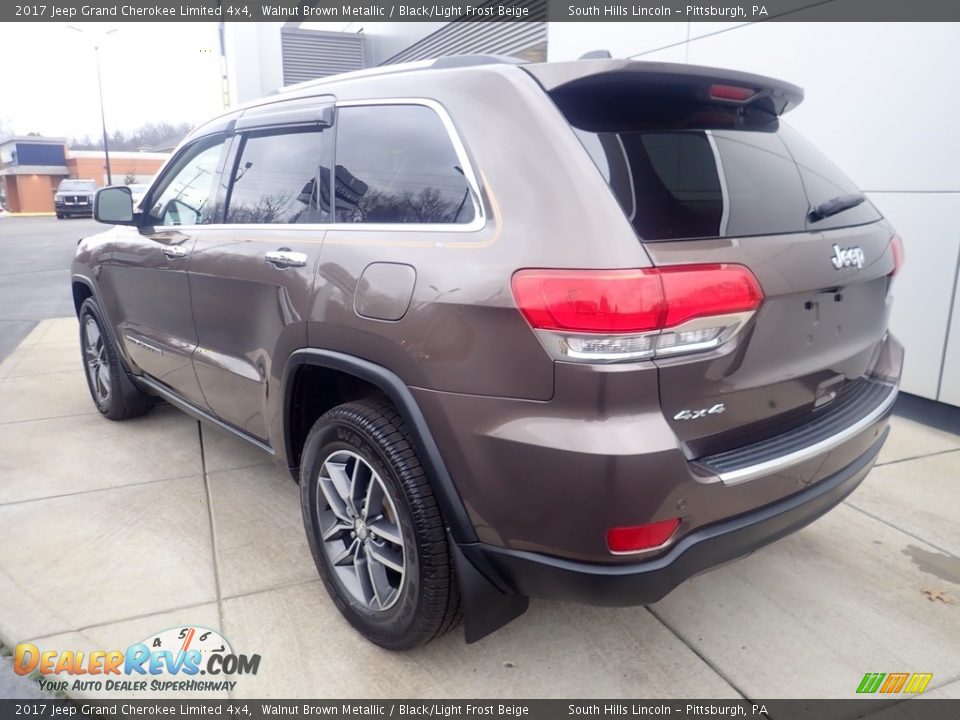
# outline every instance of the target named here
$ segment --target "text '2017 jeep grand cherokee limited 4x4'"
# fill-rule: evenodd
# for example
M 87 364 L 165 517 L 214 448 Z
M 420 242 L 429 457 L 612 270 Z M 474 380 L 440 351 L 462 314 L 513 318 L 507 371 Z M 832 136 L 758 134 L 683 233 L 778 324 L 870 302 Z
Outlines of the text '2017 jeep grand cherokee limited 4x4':
M 361 72 L 302 85 L 227 113 L 198 128 L 179 146 L 135 213 L 126 187 L 106 188 L 96 196 L 96 218 L 118 227 L 80 242 L 73 267 L 73 287 L 91 396 L 111 420 L 139 415 L 158 397 L 246 439 L 289 467 L 300 488 L 307 534 L 320 576 L 342 615 L 371 641 L 395 650 L 425 643 L 464 620 L 469 642 L 523 613 L 531 596 L 616 606 L 655 602 L 691 575 L 742 556 L 805 525 L 841 501 L 865 478 L 884 440 L 901 369 L 902 348 L 887 332 L 891 283 L 904 257 L 899 238 L 846 177 L 779 118 L 803 98 L 799 88 L 770 78 L 700 67 L 603 59 L 541 64 L 467 56 Z

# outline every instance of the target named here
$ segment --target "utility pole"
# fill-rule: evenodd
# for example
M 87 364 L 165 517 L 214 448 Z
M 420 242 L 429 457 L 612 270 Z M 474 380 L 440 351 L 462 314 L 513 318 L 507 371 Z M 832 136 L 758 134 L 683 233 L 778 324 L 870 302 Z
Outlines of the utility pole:
M 112 185 L 112 176 L 109 156 L 108 135 L 106 125 L 103 90 L 99 52 L 99 44 L 94 44 L 94 48 L 98 88 L 102 130 L 102 142 L 104 150 L 106 175 L 107 175 L 107 184 Z M 82 34 L 86 34 L 84 30 L 78 27 L 69 24 L 67 27 Z M 116 27 L 102 34 L 105 36 L 117 32 Z

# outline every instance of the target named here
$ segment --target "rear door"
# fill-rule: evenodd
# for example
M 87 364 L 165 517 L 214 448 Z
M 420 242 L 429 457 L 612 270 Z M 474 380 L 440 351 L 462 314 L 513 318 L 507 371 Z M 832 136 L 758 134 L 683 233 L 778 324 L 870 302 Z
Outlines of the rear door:
M 190 292 L 198 336 L 194 365 L 209 406 L 218 417 L 253 437 L 268 443 L 270 424 L 282 404 L 280 385 L 284 359 L 294 350 L 306 346 L 306 318 L 324 231 L 318 224 L 329 220 L 328 190 L 321 191 L 321 166 L 329 169 L 332 157 L 331 125 L 334 101 L 311 99 L 304 104 L 282 103 L 249 110 L 237 121 L 234 141 L 221 184 L 219 199 L 223 214 L 220 222 L 195 242 L 189 269 Z
M 728 342 L 715 349 L 657 354 L 663 412 L 692 458 L 718 452 L 785 431 L 810 419 L 811 414 L 829 406 L 847 384 L 870 372 L 887 327 L 889 276 L 893 268 L 890 228 L 845 175 L 779 118 L 780 113 L 800 100 L 799 89 L 766 78 L 685 66 L 671 74 L 671 66 L 603 60 L 595 74 L 564 75 L 563 69 L 545 71 L 540 78 L 608 182 L 650 259 L 656 266 L 736 264 L 748 267 L 765 293 L 762 305 Z M 699 324 L 697 338 L 707 338 L 711 329 Z

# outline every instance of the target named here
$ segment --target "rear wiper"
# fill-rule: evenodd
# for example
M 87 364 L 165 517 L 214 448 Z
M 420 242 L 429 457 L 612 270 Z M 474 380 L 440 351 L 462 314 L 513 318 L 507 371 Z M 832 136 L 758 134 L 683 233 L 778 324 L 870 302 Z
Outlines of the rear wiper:
M 855 207 L 863 203 L 867 198 L 861 193 L 853 193 L 851 194 L 840 195 L 823 202 L 811 209 L 808 215 L 808 220 L 813 223 Z

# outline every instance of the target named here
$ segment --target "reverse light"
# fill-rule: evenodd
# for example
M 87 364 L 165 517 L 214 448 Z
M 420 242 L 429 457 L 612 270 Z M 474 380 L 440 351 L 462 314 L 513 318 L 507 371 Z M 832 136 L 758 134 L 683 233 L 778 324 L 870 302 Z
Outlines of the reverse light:
M 753 274 L 745 266 L 716 264 L 621 270 L 566 270 L 532 269 L 517 271 L 512 280 L 513 293 L 518 307 L 551 353 L 570 360 L 604 362 L 631 360 L 709 349 L 729 340 L 742 326 L 763 300 L 763 294 Z
M 896 233 L 890 240 L 894 263 L 894 269 L 889 273 L 890 277 L 895 276 L 901 269 L 905 260 L 905 252 L 903 246 L 901 237 Z
M 607 532 L 607 544 L 610 551 L 615 554 L 636 552 L 655 548 L 664 544 L 673 535 L 680 523 L 680 518 L 674 518 L 644 525 L 610 528 Z

